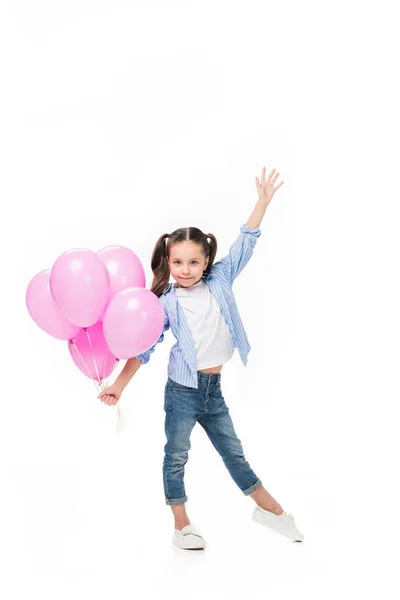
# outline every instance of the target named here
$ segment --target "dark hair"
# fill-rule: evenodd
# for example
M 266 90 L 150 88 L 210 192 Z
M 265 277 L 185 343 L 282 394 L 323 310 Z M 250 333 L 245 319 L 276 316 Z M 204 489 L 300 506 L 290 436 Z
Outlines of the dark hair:
M 154 276 L 150 290 L 159 298 L 167 288 L 169 283 L 170 271 L 168 261 L 170 248 L 173 244 L 188 241 L 199 244 L 205 257 L 209 259 L 207 266 L 202 276 L 207 276 L 211 270 L 217 251 L 217 240 L 213 234 L 205 234 L 199 229 L 195 227 L 188 227 L 186 228 L 179 228 L 170 234 L 166 233 L 160 236 L 154 248 L 151 260 L 151 267 Z

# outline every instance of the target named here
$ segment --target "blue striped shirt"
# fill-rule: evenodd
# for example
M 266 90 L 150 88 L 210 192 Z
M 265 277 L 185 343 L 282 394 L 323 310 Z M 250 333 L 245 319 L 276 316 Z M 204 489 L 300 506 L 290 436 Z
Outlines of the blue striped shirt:
M 214 296 L 229 328 L 235 346 L 238 350 L 243 364 L 247 365 L 247 356 L 251 348 L 237 307 L 232 289 L 232 284 L 251 258 L 254 248 L 261 231 L 259 227 L 251 228 L 242 224 L 239 235 L 230 248 L 228 254 L 220 260 L 214 263 L 209 273 L 203 275 L 203 279 Z M 170 351 L 168 370 L 168 376 L 173 380 L 183 385 L 193 388 L 198 388 L 198 382 L 195 345 L 189 330 L 184 312 L 177 299 L 173 282 L 169 284 L 165 292 L 159 297 L 164 309 L 164 329 L 156 343 L 144 352 L 136 356 L 143 364 L 147 363 L 157 344 L 164 340 L 164 333 L 170 328 L 177 341 Z

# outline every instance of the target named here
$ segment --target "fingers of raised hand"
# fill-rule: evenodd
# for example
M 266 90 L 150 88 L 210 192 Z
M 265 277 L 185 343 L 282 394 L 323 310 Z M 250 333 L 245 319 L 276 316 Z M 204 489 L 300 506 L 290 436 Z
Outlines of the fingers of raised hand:
M 265 174 L 266 170 L 265 166 L 262 170 L 261 181 L 256 177 L 256 182 L 259 193 L 262 190 L 266 190 L 271 188 L 275 193 L 281 186 L 284 182 L 283 179 L 275 188 L 274 185 L 280 173 L 275 170 L 277 169 L 272 169 L 265 181 Z
M 278 173 L 274 167 L 269 174 L 265 183 L 273 186 L 279 175 L 279 171 Z M 265 166 L 263 169 L 263 177 L 265 174 Z
M 274 184 L 279 175 L 279 172 L 278 172 L 274 169 L 270 174 L 268 178 L 268 179 L 272 185 Z M 272 177 L 272 175 L 274 171 L 276 171 L 274 175 Z
M 277 169 L 272 169 L 267 178 L 265 181 L 266 167 L 263 167 L 261 175 L 261 184 L 269 183 L 271 179 L 272 176 L 276 170 Z M 274 181 L 279 174 L 280 173 L 276 173 Z

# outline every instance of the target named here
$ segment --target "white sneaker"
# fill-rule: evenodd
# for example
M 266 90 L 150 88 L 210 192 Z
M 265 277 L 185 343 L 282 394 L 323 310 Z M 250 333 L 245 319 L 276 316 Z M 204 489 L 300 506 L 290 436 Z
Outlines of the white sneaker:
M 182 530 L 174 529 L 174 533 L 172 542 L 179 547 L 185 549 L 204 549 L 206 545 L 204 538 L 200 534 L 190 523 L 189 525 L 185 526 Z
M 287 514 L 284 510 L 279 516 L 269 511 L 264 509 L 257 505 L 252 516 L 253 520 L 274 530 L 296 541 L 303 541 L 304 536 L 297 528 L 294 522 L 294 518 L 291 514 Z

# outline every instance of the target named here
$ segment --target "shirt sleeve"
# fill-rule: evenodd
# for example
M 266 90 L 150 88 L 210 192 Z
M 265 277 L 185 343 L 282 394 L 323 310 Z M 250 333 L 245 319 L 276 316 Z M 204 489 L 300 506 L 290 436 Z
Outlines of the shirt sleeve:
M 225 276 L 231 285 L 245 267 L 251 257 L 258 238 L 261 234 L 261 231 L 259 227 L 253 228 L 248 228 L 245 224 L 241 226 L 239 235 L 233 243 L 229 250 L 228 254 L 219 261 L 223 269 Z
M 139 360 L 144 364 L 148 363 L 150 359 L 150 356 L 154 351 L 156 347 L 159 343 L 163 342 L 164 338 L 164 334 L 170 327 L 168 316 L 163 304 L 164 312 L 164 324 L 163 331 L 160 335 L 159 339 L 155 342 L 156 343 L 144 352 L 140 354 L 135 357 Z

